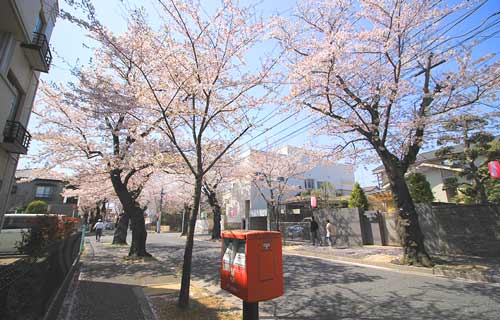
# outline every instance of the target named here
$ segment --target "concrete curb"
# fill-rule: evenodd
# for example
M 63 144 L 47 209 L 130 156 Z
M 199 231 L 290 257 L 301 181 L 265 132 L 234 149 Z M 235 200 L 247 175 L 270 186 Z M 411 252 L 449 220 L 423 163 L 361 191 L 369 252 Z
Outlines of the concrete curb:
M 452 279 L 460 279 L 474 281 L 478 282 L 495 283 L 500 283 L 500 275 L 493 275 L 478 271 L 471 271 L 455 270 L 446 266 L 438 265 L 433 268 L 433 274 L 445 277 Z
M 488 272 L 459 270 L 443 265 L 437 265 L 432 268 L 418 267 L 410 266 L 379 262 L 371 262 L 360 259 L 341 256 L 329 255 L 318 253 L 305 252 L 301 250 L 291 250 L 284 246 L 283 251 L 284 254 L 316 258 L 347 264 L 389 271 L 416 274 L 427 276 L 434 276 L 460 280 L 490 283 L 500 283 L 500 275 L 490 274 Z M 195 241 L 214 242 L 214 241 L 204 236 L 195 237 Z M 297 243 L 297 245 L 304 245 L 301 243 Z
M 132 290 L 136 296 L 141 309 L 142 315 L 143 313 L 144 320 L 154 320 L 156 319 L 144 293 L 142 287 L 136 287 L 132 289 Z
M 387 263 L 368 262 L 360 259 L 350 258 L 340 256 L 317 254 L 313 254 L 297 250 L 291 251 L 284 249 L 284 254 L 323 259 L 335 262 L 383 270 L 397 272 L 416 274 L 427 276 L 435 276 L 470 281 L 492 283 L 500 283 L 500 276 L 486 274 L 479 271 L 471 271 L 455 270 L 442 265 L 438 265 L 432 268 L 417 267 Z

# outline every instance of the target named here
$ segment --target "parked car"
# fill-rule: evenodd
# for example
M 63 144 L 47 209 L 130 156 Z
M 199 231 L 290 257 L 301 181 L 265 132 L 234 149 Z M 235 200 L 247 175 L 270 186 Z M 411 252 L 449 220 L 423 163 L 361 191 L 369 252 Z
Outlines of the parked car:
M 304 231 L 304 227 L 300 225 L 294 225 L 287 228 L 287 233 L 288 237 L 292 239 L 295 238 L 302 238 L 303 236 Z
M 37 224 L 38 218 L 45 216 L 44 214 L 6 214 L 4 217 L 4 221 L 2 229 L 0 231 L 0 253 L 5 254 L 15 254 L 19 253 L 16 244 L 22 241 L 23 233 L 28 231 Z M 47 215 L 57 223 L 61 228 L 64 221 L 61 216 L 55 215 Z

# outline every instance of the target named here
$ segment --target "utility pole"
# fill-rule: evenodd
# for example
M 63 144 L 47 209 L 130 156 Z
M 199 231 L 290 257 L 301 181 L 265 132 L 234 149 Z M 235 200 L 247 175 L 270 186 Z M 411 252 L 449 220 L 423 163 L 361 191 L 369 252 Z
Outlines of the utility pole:
M 163 187 L 161 189 L 160 196 L 159 209 L 159 213 L 157 223 L 157 228 L 156 232 L 159 233 L 160 233 L 161 229 L 161 222 L 162 214 L 163 198 L 164 194 Z

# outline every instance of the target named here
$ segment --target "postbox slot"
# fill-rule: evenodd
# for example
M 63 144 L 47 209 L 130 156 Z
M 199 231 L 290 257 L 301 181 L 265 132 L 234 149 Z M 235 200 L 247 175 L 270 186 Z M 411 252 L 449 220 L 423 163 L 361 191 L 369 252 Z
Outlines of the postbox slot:
M 237 265 L 244 268 L 246 267 L 246 259 L 245 255 L 246 241 L 238 239 L 230 239 L 224 239 L 223 253 L 223 269 L 229 271 L 230 271 L 233 265 Z
M 265 281 L 272 280 L 274 277 L 274 256 L 272 251 L 261 251 L 263 252 L 259 252 L 258 256 L 259 264 L 258 263 L 259 269 L 259 280 L 261 281 Z

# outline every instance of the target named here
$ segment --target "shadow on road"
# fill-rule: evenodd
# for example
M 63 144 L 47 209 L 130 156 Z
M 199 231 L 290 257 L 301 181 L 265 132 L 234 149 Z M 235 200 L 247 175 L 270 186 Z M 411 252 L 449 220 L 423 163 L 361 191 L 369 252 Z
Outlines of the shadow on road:
M 339 264 L 307 257 L 284 255 L 285 296 L 274 300 L 260 303 L 261 319 L 410 319 L 414 320 L 435 319 L 497 319 L 500 312 L 500 286 L 480 283 L 472 283 L 383 271 Z M 161 261 L 157 266 L 150 266 L 146 270 L 139 265 L 131 265 L 123 270 L 123 276 L 142 274 L 153 277 L 173 271 L 169 268 L 175 267 L 178 271 L 182 266 L 183 246 L 153 243 L 148 245 L 148 250 Z M 219 249 L 215 246 L 194 245 L 192 280 L 201 280 L 214 286 L 219 287 Z M 98 272 L 103 276 L 117 274 L 112 261 L 103 260 Z

